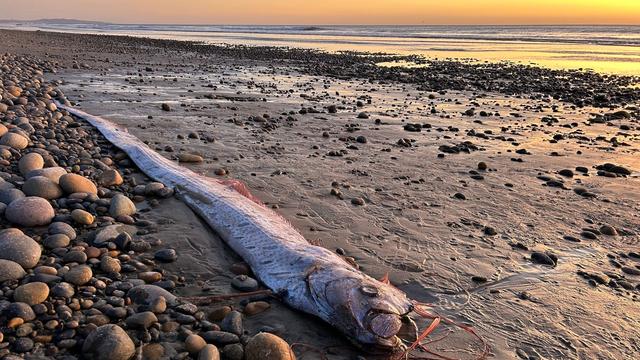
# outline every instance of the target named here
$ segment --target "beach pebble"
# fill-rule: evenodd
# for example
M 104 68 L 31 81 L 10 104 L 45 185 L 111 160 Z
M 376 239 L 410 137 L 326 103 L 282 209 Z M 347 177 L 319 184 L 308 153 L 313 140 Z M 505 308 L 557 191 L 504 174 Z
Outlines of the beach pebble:
M 13 348 L 16 353 L 25 353 L 29 352 L 33 349 L 34 345 L 34 341 L 32 339 L 25 337 L 19 337 L 13 344 Z
M 79 265 L 70 269 L 64 276 L 65 281 L 78 286 L 84 285 L 90 281 L 93 275 L 93 273 L 90 267 L 86 265 Z
M 200 336 L 195 334 L 190 334 L 185 340 L 185 350 L 192 354 L 196 354 L 198 353 L 207 346 L 207 344 L 204 339 Z
M 46 177 L 42 176 L 35 176 L 28 179 L 23 185 L 22 189 L 24 193 L 28 196 L 34 196 L 39 197 L 50 200 L 59 198 L 64 194 L 60 186 L 52 180 Z
M 269 333 L 259 333 L 250 339 L 245 348 L 245 360 L 295 360 L 296 358 L 288 343 L 277 336 Z
M 117 325 L 109 324 L 101 326 L 89 334 L 84 343 L 82 349 L 83 356 L 89 359 L 98 360 L 128 360 L 134 356 L 135 352 L 135 345 L 127 333 Z
M 163 297 L 168 305 L 172 306 L 176 304 L 177 300 L 176 296 L 164 289 L 154 285 L 139 285 L 134 287 L 128 291 L 127 296 L 131 299 L 134 304 L 138 305 L 149 306 L 153 304 L 159 297 Z
M 135 214 L 137 210 L 135 204 L 127 197 L 121 194 L 118 194 L 111 199 L 109 210 L 110 215 L 114 217 L 125 216 L 130 216 Z
M 32 321 L 36 319 L 36 315 L 31 306 L 25 303 L 19 302 L 14 302 L 7 306 L 4 311 L 3 315 L 9 318 L 19 318 L 25 321 Z
M 263 301 L 254 301 L 256 302 L 251 302 L 246 305 L 244 309 L 243 313 L 248 316 L 252 316 L 263 312 L 269 309 L 271 305 L 267 302 Z
M 7 281 L 10 281 L 22 279 L 26 274 L 26 273 L 21 265 L 13 261 L 2 259 L 0 259 L 0 283 Z
M 237 343 L 233 344 L 229 344 L 225 346 L 224 347 L 222 352 L 224 359 L 231 360 L 244 360 L 244 349 L 242 345 Z
M 169 104 L 167 103 L 162 103 L 161 105 L 161 109 L 164 111 L 171 111 L 171 108 Z
M 79 193 L 84 193 L 97 194 L 97 188 L 95 184 L 90 180 L 82 176 L 75 174 L 64 174 L 59 179 L 59 183 L 64 192 L 68 194 Z
M 221 346 L 223 345 L 237 343 L 241 341 L 238 335 L 229 332 L 221 331 L 213 331 L 209 331 L 203 334 L 204 339 L 209 343 L 212 343 Z
M 0 137 L 0 145 L 5 145 L 15 149 L 20 150 L 24 149 L 29 145 L 29 140 L 25 137 L 19 134 L 11 132 L 9 132 Z
M 154 258 L 159 261 L 167 263 L 169 262 L 173 262 L 177 260 L 177 252 L 173 249 L 160 249 L 162 250 L 159 250 L 154 254 Z
M 48 298 L 49 294 L 49 288 L 46 283 L 38 282 L 33 282 L 22 285 L 15 289 L 13 297 L 15 301 L 25 303 L 31 305 L 39 304 L 43 302 Z
M 205 160 L 202 156 L 194 154 L 184 153 L 179 155 L 178 154 L 178 158 L 179 162 L 190 163 L 201 163 Z
M 32 239 L 24 234 L 21 230 L 15 228 L 11 228 L 0 231 L 0 259 L 10 260 L 17 263 L 24 268 L 27 269 L 33 268 L 39 261 L 41 253 L 40 245 Z
M 242 316 L 240 312 L 234 310 L 229 313 L 223 320 L 220 325 L 221 330 L 238 335 L 239 336 L 243 334 Z
M 100 265 L 100 269 L 104 272 L 109 273 L 118 273 L 122 270 L 121 269 L 120 261 L 108 255 L 104 255 L 101 259 Z
M 47 178 L 53 181 L 54 183 L 59 184 L 60 178 L 67 173 L 65 169 L 60 167 L 50 167 L 46 168 L 33 170 L 28 172 L 26 176 L 27 179 L 37 176 L 42 176 Z
M 539 252 L 533 252 L 531 255 L 531 259 L 533 263 L 545 265 L 554 266 L 556 265 L 556 263 L 552 258 L 552 257 L 545 253 Z
M 600 232 L 603 234 L 609 236 L 617 236 L 618 234 L 617 230 L 613 227 L 609 225 L 603 225 L 602 227 L 601 225 Z
M 70 243 L 70 240 L 68 236 L 63 234 L 53 234 L 55 235 L 50 235 L 45 238 L 43 242 L 43 246 L 48 249 L 51 249 L 67 247 Z
M 6 189 L 0 190 L 0 202 L 1 202 L 7 205 L 16 200 L 19 199 L 26 197 L 26 196 L 23 191 L 13 188 L 9 188 L 11 189 Z
M 95 217 L 90 213 L 84 210 L 78 209 L 76 209 L 71 212 L 71 217 L 77 224 L 84 225 L 88 225 L 92 224 L 95 220 Z
M 65 282 L 61 282 L 57 284 L 52 288 L 51 289 L 51 295 L 52 297 L 63 298 L 71 298 L 75 293 L 75 291 L 73 285 L 69 283 Z
M 140 313 L 134 314 L 127 318 L 126 322 L 127 328 L 136 329 L 147 329 L 159 321 L 156 316 L 153 312 L 149 311 L 145 311 Z
M 236 275 L 232 280 L 231 285 L 236 289 L 243 292 L 249 292 L 256 291 L 259 286 L 258 282 L 254 279 L 246 275 Z
M 76 233 L 74 228 L 70 225 L 66 223 L 62 222 L 54 222 L 49 225 L 48 229 L 48 233 L 52 235 L 59 234 L 63 234 L 67 236 L 70 240 L 74 240 L 76 237 Z
M 34 152 L 35 153 L 29 153 L 21 157 L 18 164 L 19 171 L 24 175 L 27 175 L 30 171 L 42 169 L 44 166 L 44 161 L 43 157 L 39 154 Z
M 220 354 L 217 347 L 213 345 L 209 344 L 202 348 L 198 354 L 198 360 L 219 360 L 220 358 Z
M 7 207 L 5 211 L 5 215 L 8 220 L 16 224 L 29 227 L 41 226 L 50 224 L 55 215 L 54 209 L 46 199 L 30 196 L 12 201 Z
M 106 187 L 113 186 L 122 185 L 123 181 L 122 177 L 118 171 L 113 169 L 111 169 L 103 172 L 100 176 L 98 182 L 101 185 Z

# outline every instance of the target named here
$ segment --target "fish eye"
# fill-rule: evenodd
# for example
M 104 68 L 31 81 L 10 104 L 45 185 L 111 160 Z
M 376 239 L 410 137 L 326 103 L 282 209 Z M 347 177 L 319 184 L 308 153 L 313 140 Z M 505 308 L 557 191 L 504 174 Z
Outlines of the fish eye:
M 372 297 L 376 297 L 379 293 L 378 289 L 376 287 L 367 285 L 365 285 L 360 288 L 360 290 L 361 292 L 366 295 Z

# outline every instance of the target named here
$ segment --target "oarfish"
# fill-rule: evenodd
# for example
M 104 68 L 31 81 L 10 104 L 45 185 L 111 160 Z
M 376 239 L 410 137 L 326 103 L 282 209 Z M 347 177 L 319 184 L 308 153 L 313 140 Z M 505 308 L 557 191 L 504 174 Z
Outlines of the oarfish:
M 292 308 L 314 315 L 341 331 L 345 335 L 369 350 L 393 351 L 400 348 L 401 342 L 397 335 L 403 325 L 402 317 L 413 310 L 413 304 L 402 291 L 385 282 L 374 279 L 358 270 L 337 254 L 324 248 L 310 244 L 290 223 L 272 210 L 256 201 L 237 183 L 223 182 L 197 174 L 160 155 L 126 130 L 105 119 L 91 115 L 71 107 L 60 105 L 62 109 L 87 121 L 101 132 L 108 141 L 125 152 L 136 165 L 151 178 L 175 189 L 180 198 L 210 226 L 251 268 L 257 278 Z

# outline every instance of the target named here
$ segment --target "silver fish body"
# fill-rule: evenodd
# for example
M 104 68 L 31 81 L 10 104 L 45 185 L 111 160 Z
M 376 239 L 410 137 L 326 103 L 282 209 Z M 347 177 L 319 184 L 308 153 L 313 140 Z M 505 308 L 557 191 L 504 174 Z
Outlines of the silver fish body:
M 151 178 L 175 189 L 184 202 L 216 231 L 227 244 L 249 264 L 257 278 L 271 290 L 281 295 L 283 300 L 293 308 L 317 316 L 363 346 L 386 351 L 397 349 L 401 343 L 396 336 L 401 326 L 401 317 L 412 310 L 412 304 L 403 292 L 388 284 L 376 280 L 357 270 L 338 255 L 324 248 L 312 245 L 287 221 L 267 207 L 250 199 L 227 184 L 197 174 L 158 154 L 126 130 L 105 119 L 90 115 L 75 108 L 59 105 L 71 114 L 84 119 L 99 130 L 112 144 L 124 151 L 137 166 Z

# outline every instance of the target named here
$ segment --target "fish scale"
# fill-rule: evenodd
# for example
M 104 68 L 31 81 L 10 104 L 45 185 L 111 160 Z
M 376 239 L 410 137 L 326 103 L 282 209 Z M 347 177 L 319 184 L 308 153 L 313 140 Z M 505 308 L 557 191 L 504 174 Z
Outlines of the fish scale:
M 257 278 L 270 289 L 281 296 L 286 304 L 296 309 L 316 316 L 337 328 L 346 335 L 357 342 L 382 347 L 385 351 L 397 349 L 399 342 L 398 338 L 386 336 L 386 324 L 379 332 L 385 332 L 384 338 L 371 331 L 369 320 L 381 314 L 392 315 L 393 319 L 384 318 L 392 327 L 400 322 L 400 316 L 411 312 L 412 305 L 403 292 L 388 284 L 377 281 L 356 269 L 337 254 L 324 248 L 310 244 L 289 222 L 269 208 L 253 200 L 251 194 L 242 194 L 229 184 L 200 175 L 160 155 L 126 130 L 105 119 L 91 115 L 75 108 L 59 104 L 59 107 L 88 122 L 100 131 L 108 141 L 126 153 L 129 157 L 146 175 L 168 187 L 174 188 L 183 201 L 196 213 L 249 265 Z

